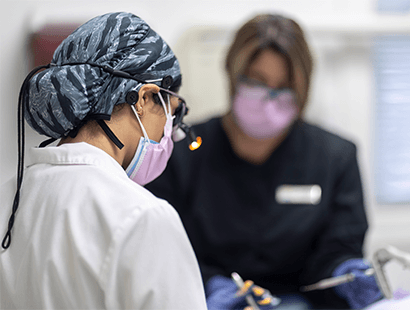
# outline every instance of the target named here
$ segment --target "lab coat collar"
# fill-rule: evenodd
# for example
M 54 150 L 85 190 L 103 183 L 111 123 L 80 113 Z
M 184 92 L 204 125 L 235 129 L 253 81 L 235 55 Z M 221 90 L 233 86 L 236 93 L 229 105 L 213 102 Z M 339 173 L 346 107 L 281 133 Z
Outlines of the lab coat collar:
M 84 142 L 80 142 L 78 143 L 69 143 L 61 145 L 62 146 L 35 147 L 29 149 L 27 155 L 27 167 L 36 164 L 69 165 L 90 165 L 99 166 L 112 173 L 124 176 L 128 178 L 125 171 L 117 161 L 101 149 Z

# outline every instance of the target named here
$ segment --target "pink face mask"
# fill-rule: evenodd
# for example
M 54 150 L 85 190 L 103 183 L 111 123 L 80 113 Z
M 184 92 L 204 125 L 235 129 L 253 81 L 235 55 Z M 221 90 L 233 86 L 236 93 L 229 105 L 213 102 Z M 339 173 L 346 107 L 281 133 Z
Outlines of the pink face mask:
M 173 147 L 173 142 L 171 138 L 172 134 L 172 122 L 173 124 L 169 99 L 168 102 L 168 111 L 160 93 L 158 93 L 165 111 L 167 120 L 164 129 L 164 134 L 159 143 L 155 141 L 150 140 L 133 105 L 131 107 L 138 120 L 143 132 L 144 136 L 140 138 L 139 144 L 135 154 L 131 162 L 127 168 L 126 172 L 129 178 L 138 184 L 142 185 L 142 186 L 152 181 L 162 174 L 172 153 Z
M 299 111 L 299 107 L 297 106 L 294 92 L 290 89 L 285 89 L 277 90 L 261 85 L 251 85 L 247 83 L 240 82 L 233 100 L 233 113 L 238 124 L 242 131 L 247 135 L 256 139 L 268 139 L 278 136 L 282 133 L 295 121 Z

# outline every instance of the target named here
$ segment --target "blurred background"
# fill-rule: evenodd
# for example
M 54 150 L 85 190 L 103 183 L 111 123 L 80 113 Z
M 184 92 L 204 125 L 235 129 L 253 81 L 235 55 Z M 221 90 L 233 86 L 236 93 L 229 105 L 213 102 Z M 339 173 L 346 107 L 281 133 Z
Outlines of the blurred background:
M 374 251 L 388 244 L 410 253 L 410 0 L 177 0 L 135 1 L 59 0 L 0 0 L 0 68 L 0 183 L 4 182 L 15 174 L 17 167 L 17 100 L 20 87 L 27 73 L 37 64 L 45 64 L 51 61 L 49 51 L 78 25 L 97 15 L 115 11 L 129 11 L 141 17 L 168 42 L 180 60 L 183 74 L 183 87 L 180 92 L 186 99 L 190 108 L 188 123 L 201 121 L 224 112 L 228 108 L 227 85 L 223 68 L 224 56 L 235 29 L 255 14 L 266 12 L 283 14 L 296 20 L 305 31 L 315 59 L 315 66 L 308 108 L 304 117 L 309 121 L 356 143 L 364 187 L 367 210 L 370 226 L 366 241 L 365 254 L 369 259 Z M 409 272 L 392 263 L 389 272 L 392 284 L 409 288 Z M 26 146 L 35 146 L 47 138 L 36 135 L 27 125 Z

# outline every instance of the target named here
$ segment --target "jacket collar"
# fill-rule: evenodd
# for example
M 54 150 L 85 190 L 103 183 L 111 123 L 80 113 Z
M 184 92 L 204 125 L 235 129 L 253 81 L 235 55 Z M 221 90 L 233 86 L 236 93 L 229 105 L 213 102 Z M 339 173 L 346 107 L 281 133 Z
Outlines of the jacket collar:
M 34 147 L 28 150 L 27 157 L 27 167 L 37 164 L 66 165 L 88 165 L 99 166 L 113 173 L 123 175 L 127 177 L 125 171 L 117 161 L 104 151 L 96 147 L 84 142 L 78 143 L 69 143 L 58 146 L 50 146 L 42 148 Z

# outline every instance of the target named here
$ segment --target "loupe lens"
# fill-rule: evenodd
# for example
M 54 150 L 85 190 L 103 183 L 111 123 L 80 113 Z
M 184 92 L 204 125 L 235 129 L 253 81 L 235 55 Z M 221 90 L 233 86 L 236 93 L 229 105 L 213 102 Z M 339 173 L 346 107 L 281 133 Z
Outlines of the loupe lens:
M 173 121 L 173 126 L 180 126 L 181 122 L 182 124 L 183 117 L 187 114 L 188 110 L 184 102 L 180 102 L 180 103 L 176 110 L 175 111 L 174 115 L 175 117 Z

